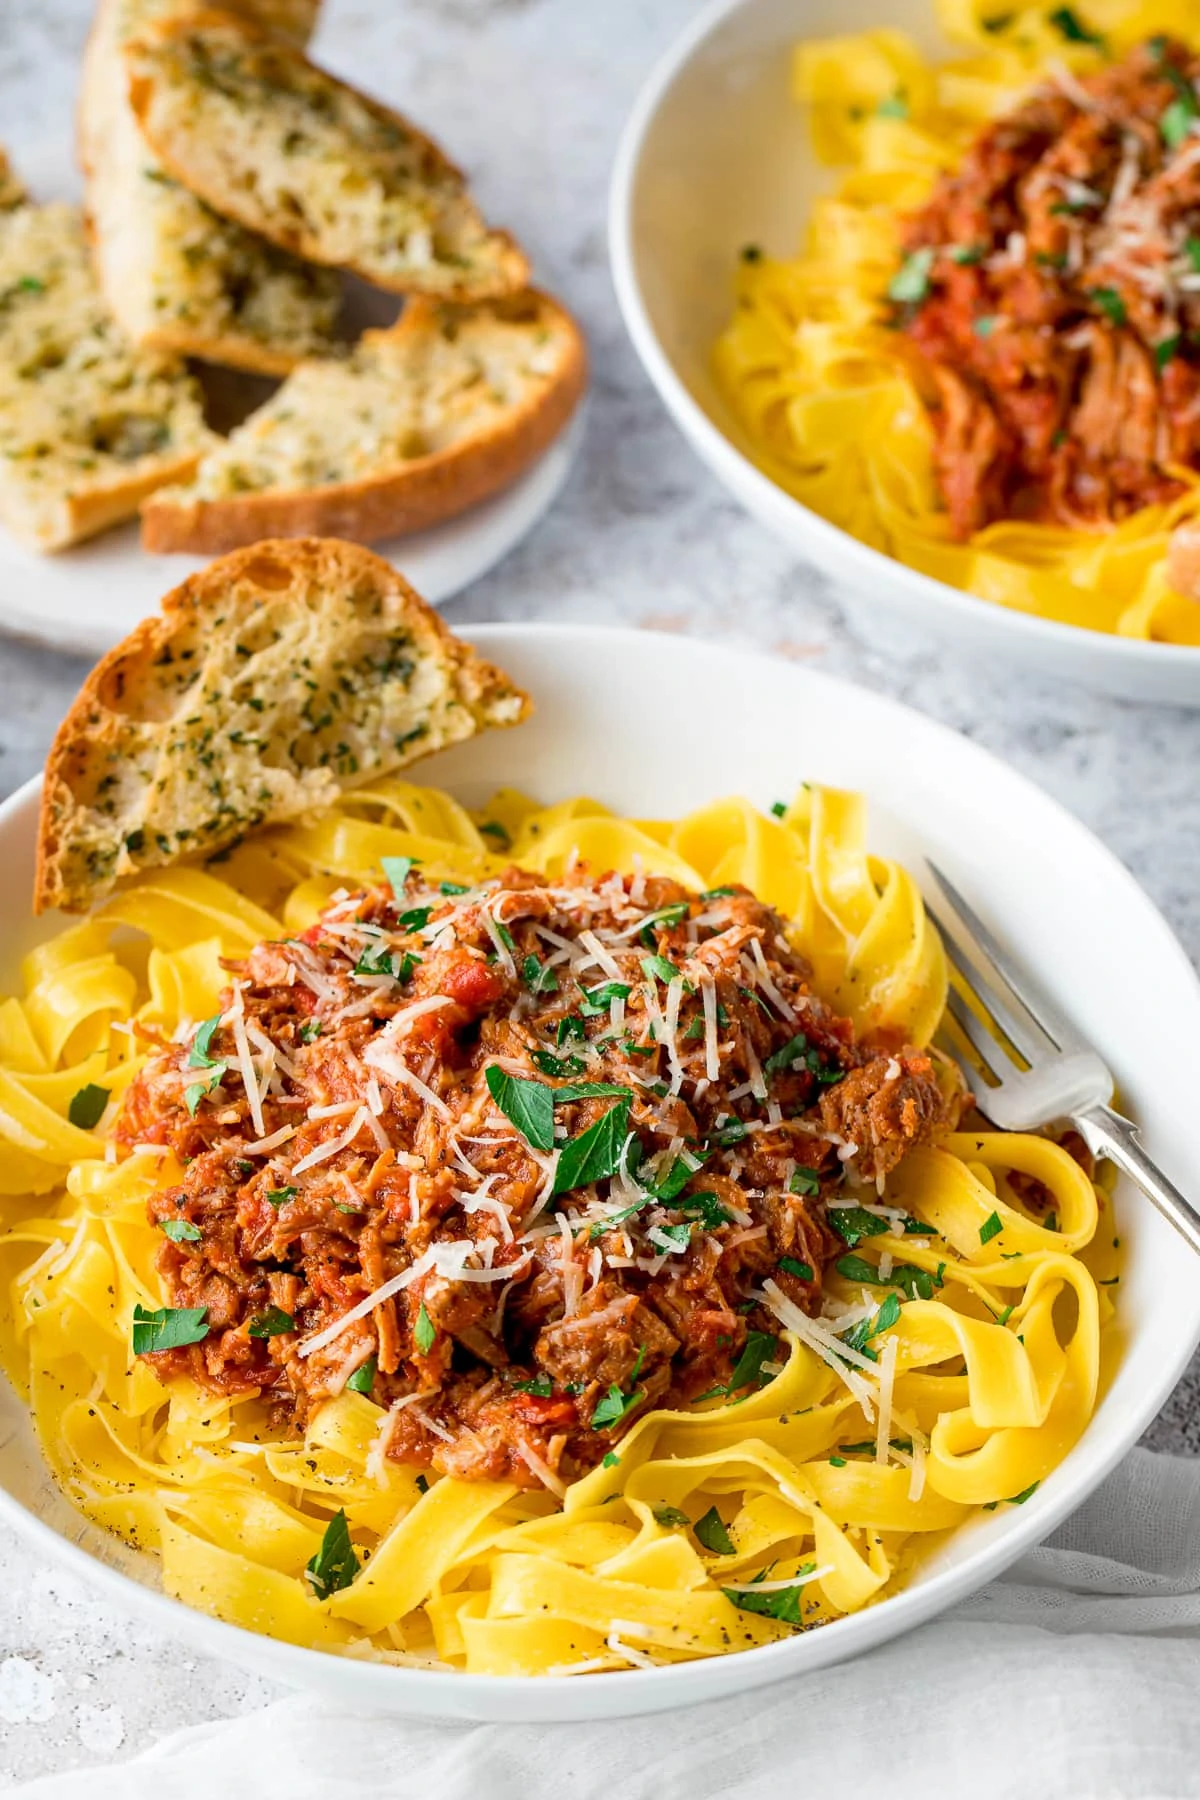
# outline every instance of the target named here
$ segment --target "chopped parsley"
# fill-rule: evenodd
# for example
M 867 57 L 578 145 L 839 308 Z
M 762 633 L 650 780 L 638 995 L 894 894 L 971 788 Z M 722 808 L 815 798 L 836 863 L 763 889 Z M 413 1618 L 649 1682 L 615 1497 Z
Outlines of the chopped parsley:
M 348 1521 L 344 1510 L 339 1510 L 330 1521 L 325 1531 L 320 1548 L 307 1565 L 307 1572 L 317 1598 L 324 1599 L 350 1585 L 359 1571 L 360 1563 L 350 1538 Z
M 430 1484 L 427 1477 L 422 1473 L 418 1473 L 414 1479 L 414 1484 L 421 1495 L 424 1495 L 429 1492 Z
M 90 1130 L 98 1123 L 103 1114 L 109 1099 L 111 1090 L 89 1082 L 74 1094 L 69 1104 L 68 1117 L 71 1124 L 79 1129 Z
M 953 247 L 950 252 L 951 260 L 959 266 L 974 266 L 982 262 L 986 253 L 985 248 L 977 245 L 963 245 Z
M 434 909 L 431 905 L 407 909 L 399 915 L 397 921 L 397 929 L 407 932 L 416 932 L 422 930 L 428 923 Z
M 1112 324 L 1117 328 L 1125 324 L 1127 316 L 1125 302 L 1118 291 L 1111 287 L 1100 287 L 1089 290 L 1089 297 Z
M 674 1253 L 681 1253 L 687 1250 L 690 1242 L 692 1225 L 690 1221 L 681 1223 L 652 1227 L 648 1235 L 650 1239 L 658 1248 Z
M 602 1460 L 602 1468 L 611 1469 L 619 1466 L 620 1462 L 620 1457 L 615 1453 L 609 1450 Z
M 646 975 L 668 984 L 680 978 L 681 973 L 678 968 L 667 959 L 656 954 L 641 958 L 641 968 Z
M 871 1285 L 899 1287 L 909 1298 L 932 1299 L 935 1288 L 943 1284 L 933 1274 L 912 1264 L 903 1263 L 894 1265 L 890 1274 L 885 1278 L 876 1266 L 855 1255 L 847 1255 L 837 1260 L 836 1268 L 846 1279 Z
M 1196 119 L 1198 110 L 1195 96 L 1189 85 L 1184 82 L 1160 117 L 1159 126 L 1164 143 L 1170 148 L 1178 149 L 1188 137 Z
M 251 1319 L 248 1328 L 248 1335 L 255 1338 L 265 1339 L 294 1332 L 296 1328 L 295 1320 L 291 1314 L 276 1306 L 272 1306 Z
M 693 1528 L 696 1537 L 703 1547 L 717 1555 L 735 1555 L 735 1547 L 715 1505 L 713 1505 L 695 1524 Z
M 496 1064 L 490 1064 L 486 1069 L 485 1078 L 489 1093 L 499 1109 L 533 1149 L 546 1152 L 554 1148 L 554 1108 L 553 1091 L 545 1083 L 511 1076 Z
M 300 1026 L 298 1034 L 302 1043 L 308 1044 L 320 1037 L 322 1028 L 320 1021 L 310 1020 Z M 416 960 L 406 956 L 405 963 Z M 407 975 L 402 975 L 401 979 L 407 979 Z
M 187 1219 L 178 1218 L 160 1221 L 160 1228 L 165 1236 L 175 1243 L 200 1241 L 202 1237 L 201 1229 Z
M 799 1165 L 794 1171 L 789 1181 L 789 1191 L 795 1194 L 813 1196 L 819 1194 L 820 1184 L 818 1172 L 813 1168 Z
M 713 1142 L 720 1147 L 726 1148 L 744 1140 L 748 1133 L 748 1128 L 744 1122 L 736 1118 L 730 1120 L 716 1131 L 713 1138 Z
M 478 828 L 480 832 L 495 839 L 499 848 L 506 849 L 511 845 L 511 836 L 505 827 L 497 821 L 488 821 L 480 824 Z
M 816 1569 L 816 1562 L 809 1562 L 800 1566 L 796 1573 L 794 1585 L 765 1592 L 756 1592 L 753 1586 L 745 1590 L 723 1589 L 725 1596 L 740 1610 L 771 1618 L 796 1627 L 801 1626 L 800 1591 L 805 1581 Z
M 876 116 L 886 118 L 905 119 L 909 117 L 909 103 L 903 92 L 898 92 L 881 100 L 876 108 Z
M 771 805 L 769 810 L 772 816 L 777 819 L 783 819 L 786 815 L 788 809 L 785 801 L 775 801 Z
M 542 964 L 535 955 L 529 954 L 523 960 L 521 967 L 522 979 L 532 994 L 557 992 L 559 985 L 557 974 L 552 967 Z
M 699 898 L 704 901 L 735 896 L 739 891 L 736 886 L 730 885 L 716 887 L 701 891 Z
M 768 1057 L 763 1066 L 765 1073 L 772 1074 L 804 1068 L 822 1083 L 833 1083 L 841 1080 L 844 1074 L 840 1067 L 827 1067 L 822 1055 L 815 1047 L 810 1045 L 805 1033 L 801 1032 L 796 1034 L 778 1050 Z
M 1160 341 L 1154 348 L 1154 354 L 1156 367 L 1160 372 L 1171 362 L 1178 353 L 1182 344 L 1182 334 L 1178 332 Z
M 451 881 L 442 881 L 439 885 L 439 894 L 448 897 L 457 897 L 470 891 L 468 885 Z
M 1105 40 L 1082 22 L 1072 8 L 1064 5 L 1049 13 L 1048 20 L 1060 33 L 1067 42 L 1091 45 L 1103 49 Z
M 865 1319 L 842 1335 L 841 1340 L 847 1347 L 858 1352 L 871 1360 L 877 1360 L 877 1353 L 870 1346 L 872 1340 L 896 1324 L 900 1316 L 901 1303 L 893 1292 L 888 1295 L 872 1318 Z
M 704 1231 L 714 1231 L 722 1225 L 732 1222 L 732 1216 L 714 1192 L 707 1191 L 685 1196 L 678 1202 L 678 1209 L 687 1216 L 697 1219 Z
M 176 1348 L 203 1341 L 208 1336 L 207 1308 L 163 1308 L 149 1311 L 136 1303 L 133 1310 L 132 1341 L 133 1354 L 138 1355 Z
M 268 1190 L 265 1197 L 269 1204 L 277 1208 L 294 1198 L 299 1189 L 290 1185 L 279 1189 Z
M 626 1392 L 616 1383 L 611 1384 L 606 1395 L 598 1402 L 590 1421 L 593 1430 L 600 1431 L 619 1424 L 645 1397 L 645 1388 L 633 1388 L 644 1362 L 645 1350 L 643 1345 L 639 1350 L 629 1377 L 630 1391 Z
M 219 1011 L 198 1026 L 187 1060 L 187 1067 L 212 1069 L 217 1066 L 219 1060 L 210 1054 L 211 1040 L 221 1021 L 221 1012 Z
M 373 1353 L 349 1378 L 346 1385 L 349 1390 L 370 1398 L 377 1370 L 377 1358 Z
M 997 1211 L 993 1211 L 984 1222 L 979 1231 L 979 1238 L 981 1245 L 986 1244 L 1001 1233 L 1003 1226 Z
M 833 1230 L 840 1236 L 849 1248 L 854 1248 L 862 1239 L 889 1233 L 888 1221 L 860 1207 L 854 1206 L 830 1206 L 828 1213 L 828 1221 Z
M 801 1281 L 810 1282 L 814 1280 L 814 1269 L 807 1263 L 794 1258 L 785 1256 L 780 1258 L 778 1266 L 784 1272 Z
M 580 1002 L 580 1010 L 585 1016 L 592 1017 L 608 1011 L 612 999 L 627 999 L 632 991 L 630 985 L 617 981 L 609 981 L 585 992 Z M 560 1032 L 563 1027 L 560 1021 Z
M 890 282 L 887 292 L 889 299 L 898 304 L 918 304 L 926 298 L 929 292 L 930 278 L 935 253 L 932 247 L 923 247 L 909 254 Z
M 553 1390 L 553 1383 L 549 1374 L 544 1373 L 528 1380 L 514 1380 L 509 1383 L 511 1390 L 515 1392 L 523 1393 L 542 1398 L 548 1398 L 552 1396 Z
M 218 1088 L 225 1073 L 227 1065 L 222 1062 L 214 1065 L 208 1082 L 196 1082 L 185 1088 L 184 1099 L 189 1116 L 194 1117 L 202 1100 Z
M 1200 273 L 1200 236 L 1190 234 L 1185 241 L 1185 252 L 1193 272 Z
M 981 338 L 986 338 L 991 336 L 995 329 L 998 321 L 995 315 L 984 315 L 974 319 L 972 323 L 972 329 L 975 335 Z
M 691 1523 L 690 1516 L 676 1507 L 668 1505 L 653 1508 L 653 1515 L 658 1524 L 666 1528 L 687 1528 Z
M 414 1330 L 414 1341 L 419 1352 L 423 1355 L 427 1355 L 435 1342 L 437 1333 L 423 1300 L 420 1304 Z
M 412 857 L 382 857 L 381 866 L 396 899 L 400 901 L 403 897 L 408 876 L 414 865 Z

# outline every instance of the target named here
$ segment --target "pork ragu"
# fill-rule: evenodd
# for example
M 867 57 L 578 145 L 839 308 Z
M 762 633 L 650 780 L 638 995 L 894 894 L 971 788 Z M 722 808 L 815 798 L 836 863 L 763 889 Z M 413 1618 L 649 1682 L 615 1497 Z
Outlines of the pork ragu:
M 997 519 L 1025 519 L 1093 529 L 1185 491 L 1176 471 L 1200 464 L 1200 57 L 1169 39 L 1157 38 L 1085 80 L 1060 71 L 1019 108 L 988 126 L 971 149 L 958 173 L 942 177 L 928 204 L 909 220 L 903 237 L 906 260 L 891 289 L 898 324 L 918 349 L 936 438 L 935 470 L 954 535 L 961 540 Z
M 754 1390 L 784 1351 L 764 1283 L 810 1314 L 819 1309 L 825 1265 L 845 1247 L 827 1222 L 828 1200 L 877 1199 L 875 1184 L 912 1146 L 955 1124 L 960 1100 L 922 1053 L 897 1043 L 856 1043 L 851 1024 L 818 998 L 780 917 L 741 888 L 696 895 L 665 879 L 574 874 L 552 884 L 516 869 L 473 891 L 425 888 L 416 872 L 391 867 L 394 885 L 340 898 L 301 939 L 261 943 L 232 973 L 219 1015 L 153 1056 L 130 1089 L 118 1125 L 119 1145 L 168 1144 L 185 1166 L 181 1185 L 154 1194 L 149 1217 L 166 1231 L 159 1261 L 173 1309 L 196 1309 L 196 1341 L 150 1353 L 161 1378 L 188 1374 L 218 1393 L 264 1393 L 281 1425 L 302 1426 L 312 1408 L 350 1384 L 388 1410 L 382 1438 L 388 1456 L 469 1478 L 500 1477 L 556 1488 L 598 1461 L 644 1408 Z

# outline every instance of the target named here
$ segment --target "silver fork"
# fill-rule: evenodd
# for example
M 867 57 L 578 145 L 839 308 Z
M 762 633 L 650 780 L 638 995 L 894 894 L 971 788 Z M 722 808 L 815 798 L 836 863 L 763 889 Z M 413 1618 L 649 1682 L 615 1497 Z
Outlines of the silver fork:
M 1200 1252 L 1200 1214 L 1143 1150 L 1134 1124 L 1112 1108 L 1113 1080 L 1104 1062 L 1012 959 L 946 875 L 932 861 L 928 865 L 953 906 L 960 926 L 952 932 L 930 905 L 926 908 L 941 936 L 948 956 L 964 983 L 1027 1066 L 1023 1066 L 951 986 L 947 1008 L 987 1071 L 988 1079 L 950 1043 L 946 1046 L 961 1070 L 983 1115 L 1002 1130 L 1029 1130 L 1067 1119 L 1077 1130 L 1094 1156 L 1108 1159 L 1131 1178 L 1196 1251 Z

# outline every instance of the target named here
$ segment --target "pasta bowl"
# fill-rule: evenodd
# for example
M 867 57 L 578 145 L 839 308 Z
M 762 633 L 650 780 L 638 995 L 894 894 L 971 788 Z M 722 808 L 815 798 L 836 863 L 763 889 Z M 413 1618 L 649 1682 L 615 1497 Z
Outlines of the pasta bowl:
M 482 803 L 501 780 L 549 801 L 584 792 L 637 816 L 669 816 L 730 793 L 766 806 L 803 779 L 862 791 L 870 797 L 873 850 L 902 862 L 921 880 L 928 854 L 974 899 L 992 926 L 1108 1060 L 1151 1153 L 1185 1189 L 1200 1190 L 1200 1155 L 1192 1129 L 1191 1050 L 1200 1031 L 1200 984 L 1166 925 L 1126 871 L 1085 829 L 1040 791 L 965 739 L 890 701 L 790 665 L 647 633 L 523 625 L 480 628 L 476 641 L 536 698 L 535 717 L 517 732 L 474 742 L 428 761 L 420 773 L 470 805 Z M 1022 1504 L 1002 1507 L 939 1539 L 892 1597 L 819 1628 L 740 1654 L 652 1669 L 545 1678 L 488 1677 L 391 1666 L 309 1650 L 233 1627 L 182 1606 L 157 1588 L 156 1565 L 86 1523 L 49 1480 L 21 1401 L 0 1388 L 0 1520 L 28 1542 L 30 1555 L 69 1564 L 117 1602 L 194 1648 L 300 1687 L 322 1690 L 360 1709 L 475 1719 L 565 1720 L 645 1712 L 712 1700 L 851 1657 L 932 1617 L 999 1573 L 1075 1508 L 1133 1444 L 1162 1404 L 1200 1338 L 1200 1302 L 1192 1266 L 1168 1226 L 1133 1192 L 1120 1187 L 1115 1198 L 1123 1258 L 1098 1407 L 1078 1444 Z M 19 956 L 56 926 L 29 916 L 38 790 L 33 783 L 0 809 L 0 989 L 12 992 Z
M 1200 705 L 1200 649 L 1138 640 L 1067 625 L 976 598 L 872 549 L 799 502 L 755 465 L 748 437 L 720 392 L 712 370 L 712 349 L 732 310 L 734 269 L 743 246 L 760 245 L 768 255 L 794 255 L 813 200 L 833 186 L 833 172 L 819 165 L 809 139 L 809 125 L 790 88 L 791 51 L 799 40 L 889 26 L 908 32 L 926 55 L 945 56 L 949 47 L 936 30 L 933 0 L 718 0 L 703 9 L 651 74 L 623 131 L 612 176 L 609 221 L 611 262 L 617 295 L 632 342 L 658 394 L 692 447 L 729 492 L 788 547 L 832 576 L 864 635 L 873 636 L 885 625 L 942 640 L 962 657 L 1004 663 L 1111 694 L 1160 703 Z

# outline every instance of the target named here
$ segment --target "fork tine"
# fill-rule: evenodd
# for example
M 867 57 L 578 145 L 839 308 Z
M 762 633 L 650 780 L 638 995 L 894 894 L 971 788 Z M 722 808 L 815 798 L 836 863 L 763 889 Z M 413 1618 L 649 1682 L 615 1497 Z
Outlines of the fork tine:
M 1013 996 L 1052 1043 L 1062 1050 L 1083 1050 L 1088 1048 L 1077 1032 L 1050 1001 L 1036 987 L 999 944 L 991 932 L 950 879 L 932 860 L 927 859 L 928 865 L 951 902 L 960 919 L 971 935 L 995 982 Z
M 937 1041 L 941 1049 L 956 1066 L 963 1078 L 978 1108 L 986 1117 L 990 1117 L 990 1103 L 997 1090 L 989 1085 L 976 1067 L 953 1042 L 946 1033 L 941 1033 Z
M 985 973 L 967 950 L 963 948 L 933 906 L 926 900 L 925 910 L 941 936 L 948 959 L 1018 1051 L 1030 1062 L 1055 1046 L 1052 1041 L 1022 1007 L 1019 1015 L 996 983 L 987 981 Z
M 947 995 L 947 1009 L 970 1043 L 987 1071 L 998 1081 L 1002 1080 L 1006 1071 L 1012 1073 L 1015 1067 L 1001 1043 L 987 1028 L 952 987 Z

